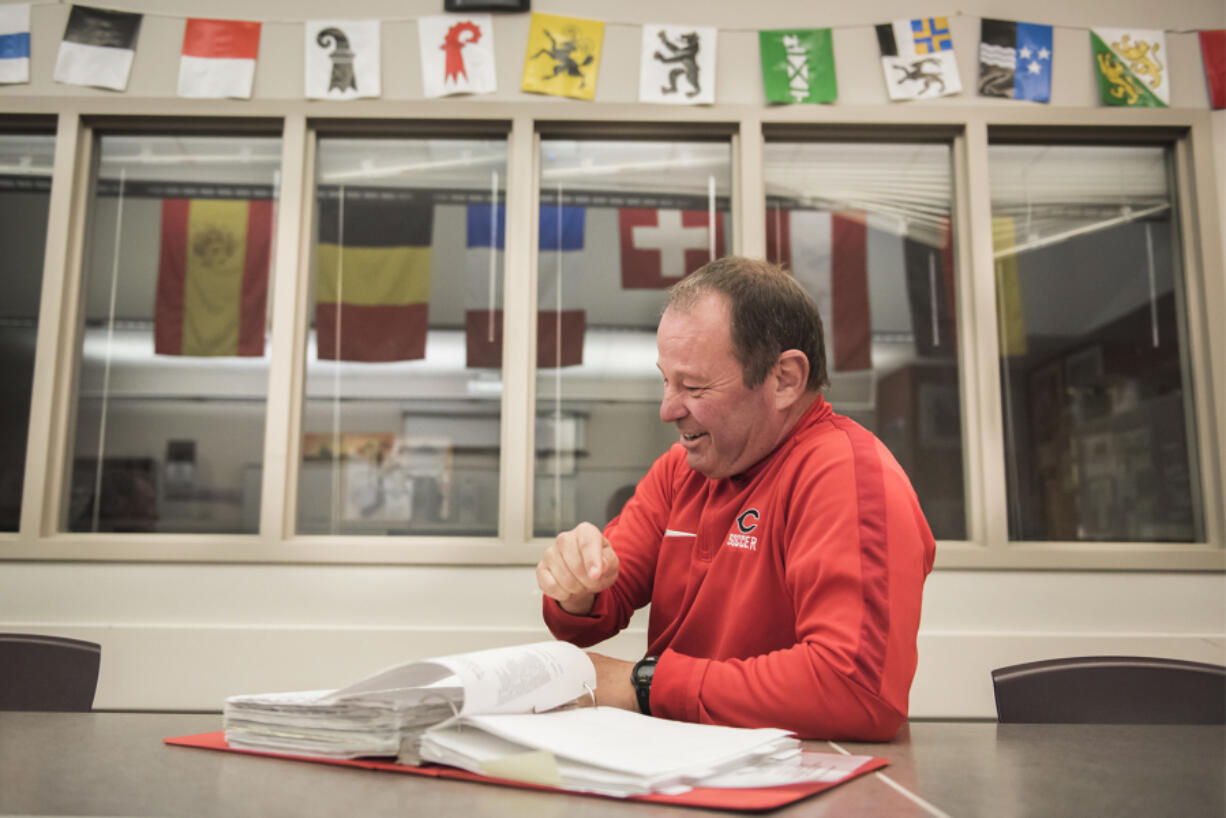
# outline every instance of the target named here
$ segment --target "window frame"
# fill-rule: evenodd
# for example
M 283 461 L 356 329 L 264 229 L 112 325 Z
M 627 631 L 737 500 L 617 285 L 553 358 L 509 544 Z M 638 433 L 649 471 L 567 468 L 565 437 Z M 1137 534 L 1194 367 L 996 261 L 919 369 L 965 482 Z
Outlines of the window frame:
M 765 254 L 763 147 L 767 138 L 950 139 L 953 149 L 956 305 L 962 343 L 959 349 L 969 538 L 938 543 L 937 566 L 943 569 L 1006 569 L 1226 571 L 1226 507 L 1211 498 L 1223 496 L 1226 452 L 1226 325 L 1209 317 L 1226 313 L 1226 283 L 1219 237 L 1221 218 L 1213 184 L 1197 185 L 1195 179 L 1214 175 L 1210 111 L 1166 109 L 1135 110 L 1021 105 L 785 106 L 719 105 L 681 109 L 623 104 L 566 106 L 563 118 L 555 101 L 365 101 L 358 103 L 261 102 L 257 116 L 249 103 L 121 98 L 14 99 L 0 125 L 55 121 L 56 145 L 20 530 L 0 534 L 0 560 L 136 562 L 531 565 L 550 540 L 531 536 L 532 433 L 534 411 L 532 345 L 535 284 L 535 213 L 540 135 L 666 138 L 673 133 L 729 133 L 733 144 L 733 249 L 748 256 Z M 309 242 L 316 134 L 384 133 L 464 136 L 494 127 L 507 133 L 507 224 L 501 474 L 498 537 L 479 538 L 294 535 L 294 511 L 303 379 Z M 85 224 L 97 132 L 151 129 L 244 133 L 272 122 L 282 137 L 281 183 L 272 271 L 273 313 L 260 526 L 257 534 L 215 535 L 68 533 L 57 531 L 63 482 L 75 377 L 76 333 Z M 988 144 L 1003 134 L 1010 138 L 1160 141 L 1173 146 L 1189 325 L 1206 537 L 1205 543 L 1015 542 L 1008 541 L 988 181 Z

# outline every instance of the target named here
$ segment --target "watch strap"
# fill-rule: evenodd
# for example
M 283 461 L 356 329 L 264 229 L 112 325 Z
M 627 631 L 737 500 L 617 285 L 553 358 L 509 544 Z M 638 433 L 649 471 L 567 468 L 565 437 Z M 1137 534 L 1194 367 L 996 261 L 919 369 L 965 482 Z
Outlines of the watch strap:
M 631 681 L 635 691 L 639 711 L 645 715 L 651 715 L 650 702 L 650 693 L 656 665 L 659 657 L 655 656 L 646 656 L 634 665 Z

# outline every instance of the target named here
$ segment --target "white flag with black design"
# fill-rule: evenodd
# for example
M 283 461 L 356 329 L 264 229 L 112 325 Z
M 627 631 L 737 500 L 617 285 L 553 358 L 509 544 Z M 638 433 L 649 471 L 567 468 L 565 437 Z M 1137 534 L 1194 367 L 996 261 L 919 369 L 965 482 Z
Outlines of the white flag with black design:
M 381 96 L 380 22 L 375 20 L 321 21 L 307 21 L 305 28 L 305 97 L 313 99 L 329 99 L 340 100 Z
M 876 25 L 876 30 L 888 94 L 891 100 L 927 99 L 960 93 L 962 88 L 954 54 L 951 30 L 946 17 L 895 20 L 889 24 Z
M 66 84 L 100 87 L 123 91 L 127 85 L 143 15 L 139 14 L 74 5 L 71 9 L 63 39 L 59 47 L 53 80 Z
M 715 100 L 716 28 L 670 25 L 644 25 L 643 29 L 639 102 L 683 104 L 713 104 Z

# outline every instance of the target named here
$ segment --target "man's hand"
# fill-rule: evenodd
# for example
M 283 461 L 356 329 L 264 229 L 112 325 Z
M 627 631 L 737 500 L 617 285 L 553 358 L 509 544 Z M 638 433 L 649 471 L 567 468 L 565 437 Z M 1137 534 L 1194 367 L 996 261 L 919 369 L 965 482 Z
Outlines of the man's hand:
M 587 653 L 593 663 L 597 675 L 596 705 L 614 707 L 639 712 L 637 698 L 632 681 L 632 673 L 635 663 L 621 660 L 593 652 Z
M 597 593 L 613 585 L 618 575 L 619 561 L 609 542 L 594 525 L 585 522 L 557 536 L 555 543 L 547 548 L 536 569 L 538 585 L 544 594 L 558 601 L 563 609 L 574 615 L 586 615 L 591 611 Z

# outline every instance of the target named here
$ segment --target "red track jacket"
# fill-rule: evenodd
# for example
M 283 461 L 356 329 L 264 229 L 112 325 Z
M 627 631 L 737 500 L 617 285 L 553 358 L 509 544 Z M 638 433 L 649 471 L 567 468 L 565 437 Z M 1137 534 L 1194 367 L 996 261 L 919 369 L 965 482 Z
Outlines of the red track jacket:
M 686 721 L 749 727 L 775 726 L 805 737 L 888 741 L 907 718 L 909 690 L 917 662 L 916 642 L 924 578 L 933 566 L 935 542 L 907 477 L 882 442 L 855 422 L 836 414 L 820 396 L 775 451 L 741 475 L 713 481 L 687 467 L 685 449 L 676 444 L 655 462 L 620 515 L 604 529 L 621 562 L 617 583 L 598 595 L 588 616 L 572 616 L 546 596 L 543 616 L 554 636 L 587 648 L 624 629 L 635 609 L 651 603 L 647 654 L 660 656 L 651 691 L 652 715 Z

